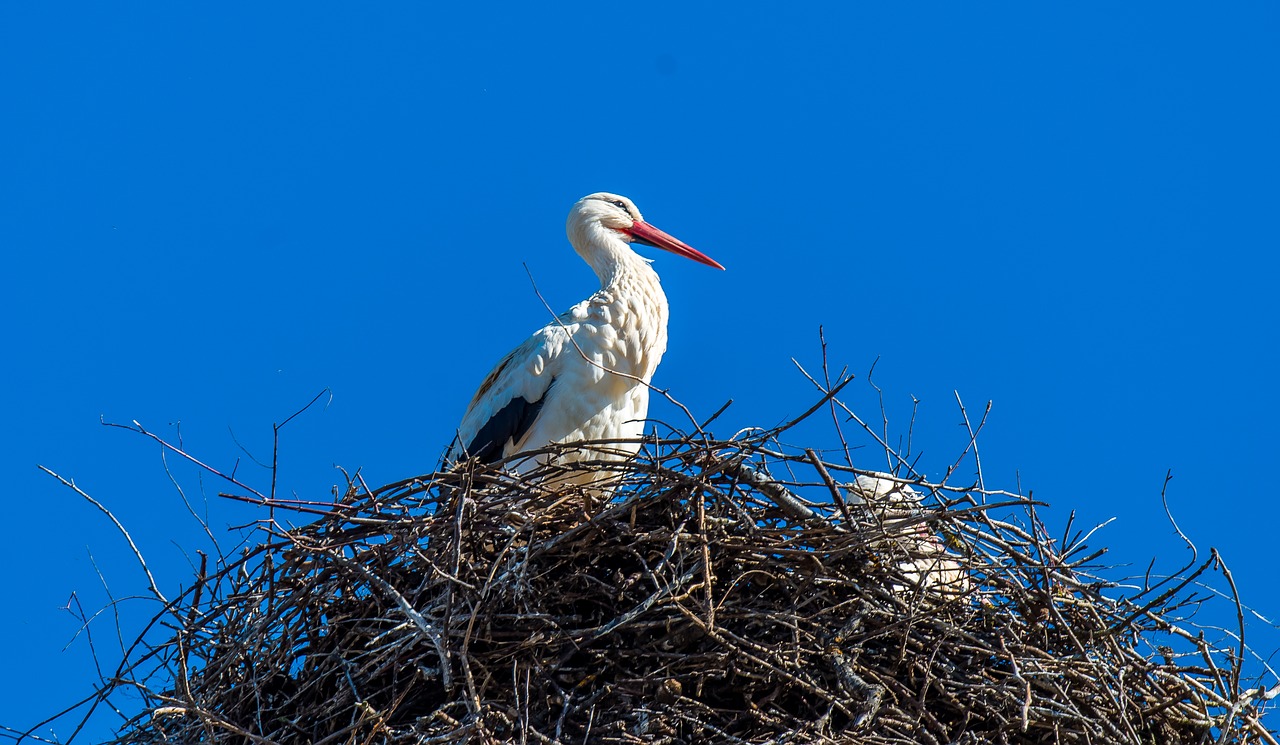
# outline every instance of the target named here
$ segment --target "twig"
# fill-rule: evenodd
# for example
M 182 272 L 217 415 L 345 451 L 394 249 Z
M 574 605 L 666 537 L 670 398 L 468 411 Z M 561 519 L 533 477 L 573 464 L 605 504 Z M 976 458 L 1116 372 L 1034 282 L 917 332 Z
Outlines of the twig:
M 42 465 L 37 465 L 40 470 L 53 477 L 79 495 L 106 515 L 125 538 L 137 561 L 147 578 L 149 588 L 152 594 L 164 605 L 169 605 L 169 601 L 159 589 L 151 572 L 142 554 L 129 533 L 115 515 L 101 503 L 82 490 L 72 481 L 61 476 Z

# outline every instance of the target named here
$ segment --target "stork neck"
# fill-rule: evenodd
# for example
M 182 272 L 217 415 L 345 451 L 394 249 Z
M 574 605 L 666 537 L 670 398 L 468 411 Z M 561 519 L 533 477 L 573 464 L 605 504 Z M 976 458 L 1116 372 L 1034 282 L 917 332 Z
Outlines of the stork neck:
M 609 368 L 640 377 L 643 382 L 650 380 L 666 347 L 667 301 L 657 274 L 646 259 L 635 253 L 627 242 L 617 237 L 605 236 L 606 240 L 585 244 L 586 251 L 577 242 L 574 246 L 595 272 L 602 286 L 587 302 L 595 326 L 605 325 L 611 327 L 611 333 L 601 336 L 615 341 L 609 344 Z
M 573 245 L 579 254 L 590 266 L 599 279 L 602 290 L 626 284 L 658 284 L 658 276 L 649 265 L 649 261 L 635 253 L 628 242 L 624 240 L 614 231 L 597 226 L 589 235 L 571 236 Z
M 642 285 L 659 285 L 658 275 L 651 267 L 648 260 L 638 255 L 628 247 L 624 247 L 611 261 L 603 262 L 601 266 L 592 265 L 599 279 L 602 289 L 616 289 L 627 286 Z

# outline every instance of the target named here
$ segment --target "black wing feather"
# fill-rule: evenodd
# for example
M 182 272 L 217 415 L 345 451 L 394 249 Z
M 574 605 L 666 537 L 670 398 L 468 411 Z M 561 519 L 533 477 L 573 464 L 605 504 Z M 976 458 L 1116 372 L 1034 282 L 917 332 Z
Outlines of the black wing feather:
M 533 403 L 522 397 L 515 398 L 496 413 L 483 425 L 465 449 L 466 455 L 479 459 L 482 463 L 491 464 L 503 458 L 503 451 L 508 441 L 519 442 L 532 426 L 548 396 L 555 381 L 553 379 L 541 398 Z

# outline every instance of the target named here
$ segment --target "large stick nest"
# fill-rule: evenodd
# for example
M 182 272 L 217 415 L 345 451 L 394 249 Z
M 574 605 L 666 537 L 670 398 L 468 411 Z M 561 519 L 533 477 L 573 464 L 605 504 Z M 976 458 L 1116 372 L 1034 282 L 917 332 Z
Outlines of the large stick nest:
M 1276 743 L 1259 718 L 1264 692 L 1241 683 L 1242 642 L 1220 648 L 1186 622 L 1198 576 L 1216 565 L 1216 555 L 1172 580 L 1127 590 L 1097 578 L 1080 534 L 1051 540 L 1030 501 L 1017 495 L 876 474 L 778 444 L 775 431 L 721 442 L 702 436 L 648 442 L 633 463 L 584 462 L 618 487 L 612 496 L 469 467 L 369 489 L 357 478 L 333 505 L 291 505 L 316 514 L 315 522 L 287 530 L 276 520 L 285 502 L 268 500 L 267 541 L 209 568 L 156 619 L 174 630 L 160 642 L 141 642 L 98 696 L 104 701 L 124 690 L 142 693 L 146 710 L 122 728 L 118 742 L 399 743 L 472 742 L 611 743 Z

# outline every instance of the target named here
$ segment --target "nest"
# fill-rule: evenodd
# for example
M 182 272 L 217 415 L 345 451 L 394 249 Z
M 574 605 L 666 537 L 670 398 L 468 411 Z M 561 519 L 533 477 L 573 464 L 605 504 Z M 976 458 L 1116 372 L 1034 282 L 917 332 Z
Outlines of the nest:
M 139 644 L 95 700 L 141 693 L 145 709 L 120 730 L 117 743 L 202 742 L 307 743 L 1105 743 L 1276 743 L 1260 719 L 1266 693 L 1241 682 L 1242 647 L 1214 645 L 1184 619 L 1196 599 L 1188 590 L 1217 557 L 1174 578 L 1128 592 L 1096 577 L 1096 557 L 1077 534 L 1050 540 L 1032 502 L 1017 495 L 862 470 L 779 444 L 776 430 L 721 441 L 702 435 L 647 442 L 634 462 L 588 461 L 576 465 L 611 481 L 603 488 L 558 487 L 545 474 L 519 479 L 497 469 L 463 468 L 370 489 L 357 477 L 335 503 L 319 505 L 252 497 L 277 513 L 285 506 L 314 514 L 314 522 L 293 529 L 265 519 L 266 540 L 237 556 L 213 562 L 156 620 L 173 634 Z

